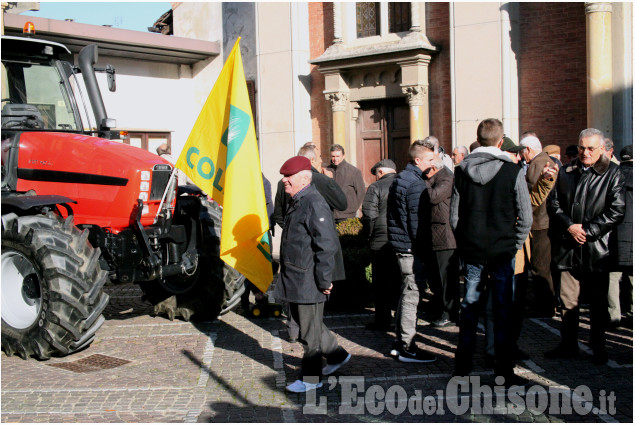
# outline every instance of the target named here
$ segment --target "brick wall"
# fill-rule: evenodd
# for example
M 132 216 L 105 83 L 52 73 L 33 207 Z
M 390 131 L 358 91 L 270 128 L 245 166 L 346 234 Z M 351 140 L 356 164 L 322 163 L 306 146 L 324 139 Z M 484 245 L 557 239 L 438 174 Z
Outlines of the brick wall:
M 520 132 L 531 130 L 537 133 L 543 144 L 557 144 L 561 146 L 563 155 L 565 145 L 576 144 L 579 132 L 586 127 L 586 48 L 585 7 L 584 3 L 525 3 L 520 3 L 520 53 L 518 57 L 519 76 Z
M 324 77 L 318 70 L 317 65 L 311 65 L 311 109 L 312 131 L 313 143 L 320 143 L 323 158 L 327 159 L 328 153 L 328 149 L 332 143 L 332 115 L 330 103 L 325 98 L 323 92 L 325 88 L 325 81 Z M 312 2 L 308 3 L 309 11 L 310 59 L 318 58 L 332 43 L 334 37 L 333 20 L 333 3 Z
M 436 136 L 449 155 L 451 151 L 452 140 L 451 125 L 451 103 L 450 80 L 450 36 L 449 13 L 449 3 L 441 2 L 426 2 L 426 34 L 433 45 L 442 49 L 438 54 L 433 55 L 429 68 L 429 93 L 430 115 L 430 134 Z

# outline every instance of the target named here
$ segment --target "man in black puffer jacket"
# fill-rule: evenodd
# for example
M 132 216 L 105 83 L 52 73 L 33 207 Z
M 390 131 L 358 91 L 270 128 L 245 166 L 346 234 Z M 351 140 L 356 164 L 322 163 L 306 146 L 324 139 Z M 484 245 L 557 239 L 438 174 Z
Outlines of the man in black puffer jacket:
M 368 235 L 370 244 L 372 271 L 372 283 L 375 305 L 375 321 L 365 327 L 371 330 L 387 331 L 391 330 L 391 310 L 396 310 L 400 286 L 398 282 L 399 270 L 396 257 L 394 252 L 388 243 L 387 224 L 387 202 L 389 189 L 396 175 L 396 165 L 391 159 L 383 159 L 372 167 L 371 173 L 379 179 L 368 187 L 362 206 L 364 232 Z
M 418 215 L 420 202 L 428 202 L 426 185 L 422 177 L 422 171 L 430 166 L 422 160 L 424 152 L 434 150 L 434 146 L 428 142 L 417 140 L 410 146 L 409 153 L 410 160 L 405 169 L 395 177 L 389 190 L 387 215 L 388 223 L 388 239 L 397 256 L 402 278 L 401 294 L 396 317 L 396 334 L 397 338 L 392 347 L 391 354 L 403 362 L 427 363 L 435 361 L 436 357 L 425 351 L 418 348 L 413 340 L 416 333 L 417 309 L 420 298 L 420 291 L 419 284 L 424 282 L 423 267 L 420 257 L 422 246 L 423 235 L 418 231 L 419 219 Z
M 610 265 L 609 248 L 609 235 L 623 219 L 625 207 L 623 187 L 624 178 L 617 164 L 612 163 L 604 153 L 602 146 L 603 132 L 590 128 L 580 132 L 578 147 L 579 157 L 566 167 L 561 168 L 556 183 L 547 200 L 547 209 L 550 219 L 550 234 L 552 245 L 552 260 L 561 274 L 560 294 L 562 302 L 561 342 L 556 348 L 545 353 L 546 358 L 568 358 L 578 355 L 579 294 L 582 284 L 590 291 L 591 335 L 590 341 L 594 364 L 605 364 L 607 360 L 605 333 L 608 321 L 608 294 Z

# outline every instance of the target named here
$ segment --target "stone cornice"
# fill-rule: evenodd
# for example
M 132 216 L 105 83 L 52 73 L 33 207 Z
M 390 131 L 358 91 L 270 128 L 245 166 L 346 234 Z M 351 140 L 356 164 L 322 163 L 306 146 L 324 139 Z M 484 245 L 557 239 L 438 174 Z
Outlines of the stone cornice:
M 416 31 L 410 33 L 397 42 L 379 43 L 355 47 L 346 47 L 346 45 L 338 43 L 331 46 L 319 57 L 309 62 L 320 66 L 320 71 L 331 69 L 349 68 L 359 66 L 365 66 L 382 62 L 398 62 L 416 55 L 421 54 L 429 55 L 440 51 L 437 47 L 433 46 L 422 32 Z

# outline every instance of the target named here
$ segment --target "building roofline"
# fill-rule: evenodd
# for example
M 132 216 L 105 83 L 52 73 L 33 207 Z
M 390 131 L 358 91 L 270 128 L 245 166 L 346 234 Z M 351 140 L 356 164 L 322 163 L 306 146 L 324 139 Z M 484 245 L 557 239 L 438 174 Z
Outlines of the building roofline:
M 206 41 L 116 28 L 14 14 L 7 13 L 3 16 L 5 35 L 21 35 L 24 24 L 28 21 L 34 22 L 36 33 L 35 37 L 60 43 L 66 46 L 74 53 L 78 53 L 81 48 L 90 44 L 98 44 L 100 55 L 169 63 L 190 65 L 200 61 L 215 57 L 220 54 L 220 43 L 216 41 Z

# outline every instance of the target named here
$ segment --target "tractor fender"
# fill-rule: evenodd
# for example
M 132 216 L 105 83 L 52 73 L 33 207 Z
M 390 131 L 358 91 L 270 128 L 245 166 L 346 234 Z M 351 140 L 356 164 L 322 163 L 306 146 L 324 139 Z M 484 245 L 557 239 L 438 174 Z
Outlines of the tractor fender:
M 78 202 L 65 196 L 55 195 L 25 195 L 21 196 L 3 196 L 1 202 L 3 212 L 6 211 L 7 207 L 14 212 L 20 211 L 24 212 L 35 208 L 36 209 L 47 206 L 55 206 L 60 205 L 66 208 L 69 215 L 72 215 L 72 210 L 69 204 L 72 203 L 76 203 Z

